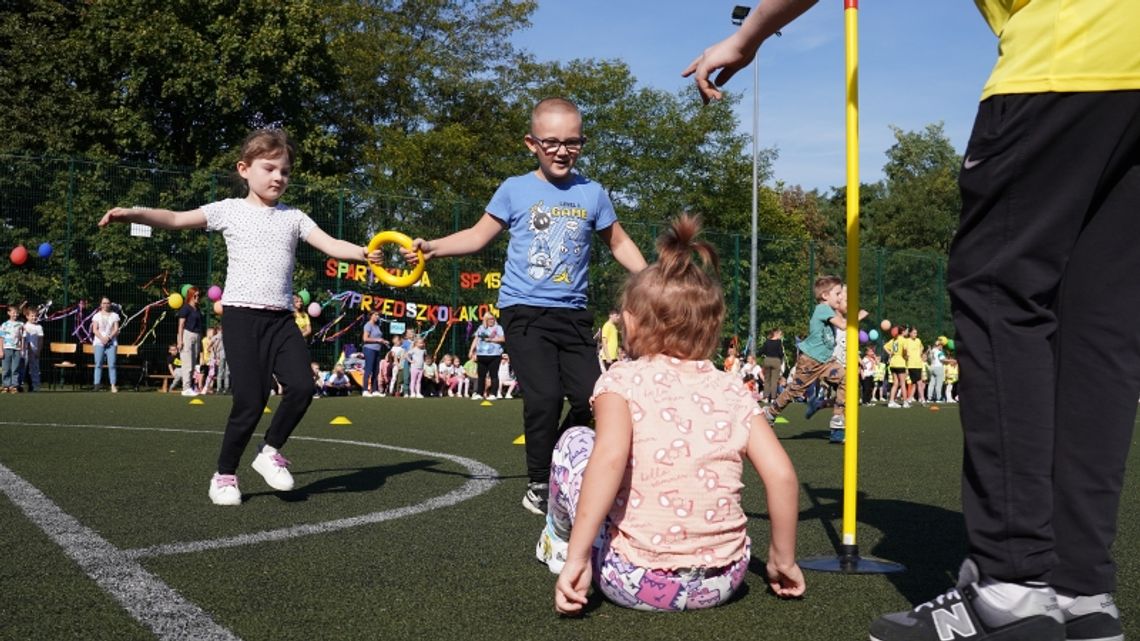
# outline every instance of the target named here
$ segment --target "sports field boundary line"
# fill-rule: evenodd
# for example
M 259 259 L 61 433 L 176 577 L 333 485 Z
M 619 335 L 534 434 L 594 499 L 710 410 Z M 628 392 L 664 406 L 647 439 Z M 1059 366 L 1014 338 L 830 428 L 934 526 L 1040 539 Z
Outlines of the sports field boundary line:
M 169 543 L 121 551 L 127 558 L 138 559 L 199 552 L 278 541 L 338 531 L 410 516 L 458 504 L 488 491 L 501 481 L 498 470 L 476 460 L 451 454 L 364 441 L 318 437 L 292 436 L 291 440 L 369 447 L 443 459 L 455 463 L 468 471 L 470 477 L 462 486 L 445 494 L 411 505 L 344 518 L 213 539 Z M 183 433 L 220 436 L 221 431 L 139 426 L 63 423 L 33 423 L 0 421 L 0 425 L 40 427 L 72 427 L 132 431 L 144 431 L 168 433 Z
M 85 574 L 110 595 L 137 621 L 148 628 L 161 640 L 199 639 L 205 641 L 241 641 L 232 632 L 216 623 L 207 613 L 143 567 L 137 561 L 68 514 L 31 484 L 0 463 L 0 489 L 19 509 L 75 562 Z

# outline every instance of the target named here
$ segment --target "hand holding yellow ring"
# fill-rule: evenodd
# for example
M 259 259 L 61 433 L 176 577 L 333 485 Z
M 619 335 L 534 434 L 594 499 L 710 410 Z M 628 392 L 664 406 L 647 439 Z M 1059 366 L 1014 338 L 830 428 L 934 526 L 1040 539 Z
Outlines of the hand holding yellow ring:
M 392 287 L 401 288 L 411 286 L 420 280 L 425 267 L 425 259 L 422 251 L 417 250 L 419 259 L 408 274 L 401 276 L 392 275 L 380 265 L 369 262 L 370 266 L 377 279 Z M 367 247 L 369 253 L 376 251 L 383 243 L 395 243 L 410 250 L 414 241 L 407 235 L 397 231 L 388 230 L 378 233 L 372 238 Z

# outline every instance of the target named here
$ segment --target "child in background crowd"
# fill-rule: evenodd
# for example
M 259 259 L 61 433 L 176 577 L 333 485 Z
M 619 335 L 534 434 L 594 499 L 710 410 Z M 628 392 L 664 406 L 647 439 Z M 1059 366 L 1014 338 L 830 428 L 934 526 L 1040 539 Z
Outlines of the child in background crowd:
M 28 307 L 25 311 L 25 322 L 23 327 L 24 341 L 23 361 L 24 365 L 24 379 L 27 383 L 29 392 L 39 391 L 41 384 L 40 355 L 44 334 L 42 326 L 38 322 L 38 311 L 32 307 Z

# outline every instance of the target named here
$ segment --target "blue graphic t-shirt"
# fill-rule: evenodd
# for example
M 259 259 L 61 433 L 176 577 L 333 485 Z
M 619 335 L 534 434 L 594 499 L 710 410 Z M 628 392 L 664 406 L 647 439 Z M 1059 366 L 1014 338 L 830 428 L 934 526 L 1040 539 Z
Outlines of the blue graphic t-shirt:
M 531 173 L 509 178 L 502 183 L 485 210 L 508 227 L 510 238 L 498 304 L 500 308 L 519 305 L 581 309 L 586 308 L 591 233 L 611 227 L 617 220 L 613 205 L 605 191 L 599 184 L 576 174 L 565 184 L 550 183 Z

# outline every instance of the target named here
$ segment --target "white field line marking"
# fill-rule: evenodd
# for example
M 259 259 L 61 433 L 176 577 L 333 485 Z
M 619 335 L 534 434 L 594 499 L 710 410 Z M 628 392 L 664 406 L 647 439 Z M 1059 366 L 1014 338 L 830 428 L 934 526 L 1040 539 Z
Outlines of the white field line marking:
M 229 641 L 239 639 L 233 633 L 217 624 L 209 615 L 145 569 L 136 561 L 64 512 L 40 491 L 0 463 L 0 490 L 73 559 L 87 575 L 124 607 L 131 616 L 149 629 L 161 640 L 195 639 Z
M 293 436 L 292 439 L 370 447 L 449 460 L 467 469 L 471 476 L 463 486 L 446 494 L 414 505 L 347 518 L 218 539 L 167 544 L 125 551 L 119 549 L 63 511 L 40 491 L 0 463 L 0 490 L 77 563 L 83 571 L 122 605 L 132 617 L 153 631 L 160 640 L 192 639 L 207 641 L 240 641 L 238 637 L 212 620 L 209 615 L 140 565 L 136 559 L 240 546 L 335 531 L 412 515 L 456 504 L 487 491 L 499 482 L 498 472 L 489 466 L 468 458 L 431 451 L 341 439 Z M 47 427 L 81 427 L 101 429 L 220 435 L 214 431 L 88 424 L 28 423 L 0 421 L 0 425 Z
M 214 539 L 163 544 L 123 551 L 128 558 L 143 558 L 195 552 L 263 543 L 337 531 L 409 516 L 457 504 L 490 490 L 499 482 L 499 473 L 493 468 L 473 459 L 438 452 L 359 441 L 315 437 L 291 436 L 290 440 L 300 440 L 376 448 L 448 460 L 466 468 L 470 477 L 462 486 L 443 495 L 412 505 L 345 518 Z M 0 425 L 21 425 L 43 427 L 79 427 L 131 431 L 151 431 L 171 433 L 185 433 L 218 436 L 222 432 L 168 428 L 80 424 L 40 423 L 20 423 L 0 421 Z

